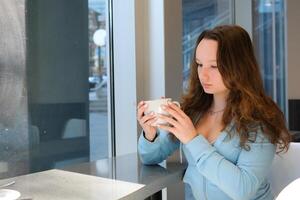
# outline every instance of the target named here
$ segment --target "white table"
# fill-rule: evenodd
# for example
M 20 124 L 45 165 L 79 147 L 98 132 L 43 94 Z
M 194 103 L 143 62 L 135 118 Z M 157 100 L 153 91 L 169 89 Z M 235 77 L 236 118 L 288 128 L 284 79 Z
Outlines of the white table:
M 74 200 L 93 199 L 121 199 L 138 190 L 145 185 L 115 180 L 77 173 L 54 169 L 22 176 L 16 177 L 12 179 L 16 181 L 16 183 L 8 188 L 16 190 L 21 193 L 21 199 L 34 199 L 55 200 L 70 199 Z M 1 183 L 3 183 L 10 180 L 1 180 Z
M 174 163 L 169 163 L 166 168 L 159 165 L 147 166 L 141 164 L 136 154 L 128 154 L 128 155 L 75 165 L 62 169 L 56 169 L 25 175 L 3 180 L 0 180 L 0 185 L 7 183 L 15 179 L 15 184 L 5 188 L 16 190 L 21 193 L 21 200 L 70 200 L 96 200 L 103 199 L 107 200 L 120 199 L 129 200 L 134 199 L 139 200 L 144 199 L 173 184 L 181 181 L 186 167 L 184 164 Z

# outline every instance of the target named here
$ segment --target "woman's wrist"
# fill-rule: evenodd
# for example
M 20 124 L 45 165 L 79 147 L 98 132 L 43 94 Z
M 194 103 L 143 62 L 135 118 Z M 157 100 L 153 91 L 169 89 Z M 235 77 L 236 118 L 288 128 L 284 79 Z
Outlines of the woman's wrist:
M 144 138 L 150 142 L 154 142 L 158 135 L 155 131 L 155 134 L 151 134 L 151 136 L 148 135 L 150 134 L 147 134 L 144 130 L 143 133 Z
M 185 141 L 182 142 L 185 144 L 186 144 L 192 140 L 199 135 L 198 134 L 197 132 L 194 132 L 190 134 L 188 138 L 187 137 Z

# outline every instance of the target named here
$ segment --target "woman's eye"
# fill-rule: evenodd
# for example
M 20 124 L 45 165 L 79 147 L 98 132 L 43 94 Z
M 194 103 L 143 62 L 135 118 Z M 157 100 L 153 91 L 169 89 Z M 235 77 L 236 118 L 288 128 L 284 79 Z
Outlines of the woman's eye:
M 216 66 L 210 66 L 215 69 L 219 67 Z
M 197 65 L 198 67 L 202 67 L 203 65 L 198 63 Z

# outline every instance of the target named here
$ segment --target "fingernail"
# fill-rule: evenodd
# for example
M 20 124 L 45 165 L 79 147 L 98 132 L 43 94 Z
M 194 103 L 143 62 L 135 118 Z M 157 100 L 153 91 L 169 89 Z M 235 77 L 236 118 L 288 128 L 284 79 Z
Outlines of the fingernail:
M 167 106 L 163 105 L 160 107 L 165 110 L 167 108 L 165 107 Z
M 147 104 L 142 105 L 145 107 L 146 107 L 149 105 Z

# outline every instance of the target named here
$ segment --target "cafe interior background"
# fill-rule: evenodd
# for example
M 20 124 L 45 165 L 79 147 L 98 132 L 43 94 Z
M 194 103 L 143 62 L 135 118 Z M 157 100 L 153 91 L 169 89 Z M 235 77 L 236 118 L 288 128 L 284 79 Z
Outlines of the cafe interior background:
M 297 141 L 300 124 L 299 54 L 300 50 L 299 21 L 300 0 L 242 0 L 88 0 L 0 0 L 0 7 L 0 179 L 7 178 L 90 161 L 137 152 L 137 140 L 141 130 L 136 120 L 136 105 L 140 100 L 155 99 L 164 96 L 179 100 L 187 85 L 187 80 L 196 37 L 205 29 L 222 24 L 238 24 L 245 28 L 252 37 L 257 58 L 261 67 L 265 90 L 277 103 L 285 114 L 288 126 Z M 167 189 L 167 195 L 172 199 L 180 198 L 184 189 L 180 183 Z M 168 162 L 176 162 L 179 155 L 175 154 Z

